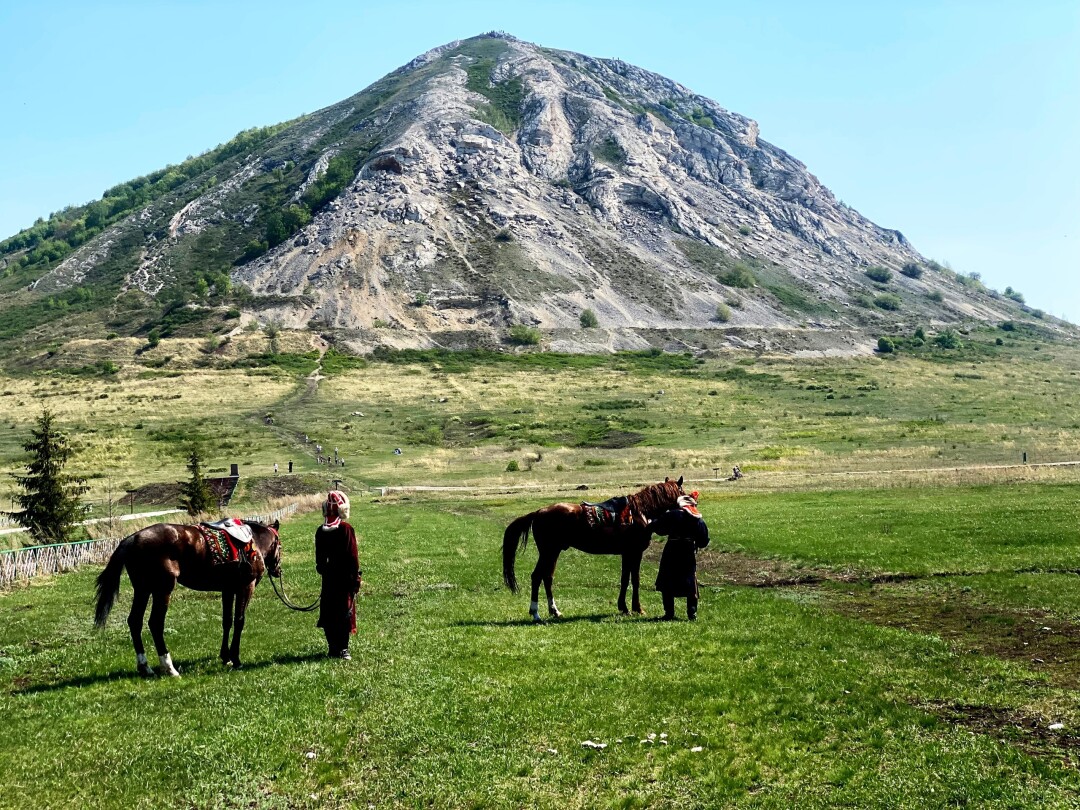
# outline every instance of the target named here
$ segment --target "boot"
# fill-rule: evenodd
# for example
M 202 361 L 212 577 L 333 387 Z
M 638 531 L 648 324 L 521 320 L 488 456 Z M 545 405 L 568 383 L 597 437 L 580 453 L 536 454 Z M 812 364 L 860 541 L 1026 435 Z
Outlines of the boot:
M 675 609 L 674 605 L 675 601 L 675 597 L 669 593 L 665 592 L 661 595 L 663 596 L 664 614 L 662 619 L 668 621 L 675 619 Z

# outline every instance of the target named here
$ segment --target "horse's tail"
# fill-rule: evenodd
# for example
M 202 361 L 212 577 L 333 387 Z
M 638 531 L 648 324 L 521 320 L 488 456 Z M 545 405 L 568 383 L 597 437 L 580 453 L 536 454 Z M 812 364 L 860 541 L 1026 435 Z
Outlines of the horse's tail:
M 515 549 L 519 541 L 522 551 L 526 546 L 529 533 L 536 513 L 534 512 L 518 518 L 511 522 L 504 533 L 503 548 L 503 558 L 504 582 L 511 592 L 516 593 L 518 589 L 515 571 Z
M 126 559 L 127 554 L 134 542 L 135 534 L 123 539 L 111 556 L 105 568 L 97 578 L 96 587 L 97 594 L 95 614 L 95 626 L 99 628 L 103 627 L 112 608 L 119 590 L 120 582 Z

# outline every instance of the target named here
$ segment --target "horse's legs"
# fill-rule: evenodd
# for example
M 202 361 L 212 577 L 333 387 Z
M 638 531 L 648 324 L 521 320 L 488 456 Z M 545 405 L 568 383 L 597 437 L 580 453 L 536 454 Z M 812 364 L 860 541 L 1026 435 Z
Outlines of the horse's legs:
M 537 542 L 536 543 L 539 554 L 538 560 L 531 576 L 531 599 L 529 611 L 534 622 L 538 623 L 542 621 L 539 614 L 539 601 L 538 603 L 540 585 L 544 577 L 545 565 L 545 555 L 546 549 Z
M 543 577 L 543 581 L 548 603 L 548 608 L 550 616 L 558 619 L 562 615 L 557 607 L 552 594 L 553 576 L 558 560 L 559 554 L 556 550 L 550 560 L 550 564 L 545 570 Z
M 239 669 L 241 665 L 240 656 L 240 645 L 242 632 L 245 624 L 246 614 L 246 608 L 252 596 L 256 584 L 252 582 L 242 590 L 236 592 L 233 638 L 230 651 L 230 660 L 234 669 Z
M 640 553 L 633 557 L 632 563 L 630 568 L 632 588 L 632 610 L 635 614 L 646 615 L 641 605 L 639 593 L 640 585 L 640 568 L 642 556 Z
M 233 608 L 234 596 L 233 592 L 227 590 L 222 592 L 222 641 L 220 651 L 220 658 L 223 664 L 228 664 L 230 660 L 229 647 L 229 636 L 233 621 Z
M 155 675 L 148 663 L 142 638 L 142 627 L 146 609 L 150 596 L 150 590 L 135 590 L 133 600 L 128 619 L 128 623 L 135 652 L 136 652 L 138 673 L 143 676 L 150 677 Z
M 173 677 L 179 677 L 179 673 L 174 666 L 165 642 L 164 633 L 165 620 L 172 592 L 175 585 L 175 580 L 170 580 L 161 589 L 154 591 L 149 625 L 163 673 Z
M 620 613 L 627 614 L 629 613 L 626 600 L 626 595 L 631 576 L 631 567 L 627 555 L 623 554 L 621 558 L 621 580 L 620 593 L 618 601 L 618 609 Z M 634 595 L 635 605 L 637 602 L 637 591 L 635 586 Z

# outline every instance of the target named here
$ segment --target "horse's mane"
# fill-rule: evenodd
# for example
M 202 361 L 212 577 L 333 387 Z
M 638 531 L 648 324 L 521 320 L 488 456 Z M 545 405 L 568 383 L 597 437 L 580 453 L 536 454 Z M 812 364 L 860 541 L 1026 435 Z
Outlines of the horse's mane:
M 680 485 L 674 481 L 665 481 L 660 483 L 647 486 L 638 492 L 628 496 L 628 504 L 635 512 L 639 512 L 648 516 L 653 516 L 665 511 L 675 504 L 680 494 Z

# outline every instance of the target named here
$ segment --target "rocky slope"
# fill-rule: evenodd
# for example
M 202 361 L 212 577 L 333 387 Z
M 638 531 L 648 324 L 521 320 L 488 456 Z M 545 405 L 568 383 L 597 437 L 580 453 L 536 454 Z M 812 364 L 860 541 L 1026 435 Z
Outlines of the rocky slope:
M 243 300 L 249 315 L 284 326 L 333 332 L 359 350 L 376 346 L 460 346 L 501 341 L 512 325 L 538 326 L 552 348 L 582 350 L 663 346 L 748 346 L 843 353 L 869 350 L 876 335 L 914 325 L 1001 320 L 1023 314 L 1018 305 L 924 260 L 898 231 L 878 226 L 836 199 L 798 160 L 760 138 L 757 124 L 663 77 L 622 62 L 541 48 L 498 33 L 439 46 L 354 97 L 281 128 L 251 148 L 178 185 L 93 238 L 33 282 L 34 294 L 46 295 L 91 282 L 108 264 L 120 288 L 150 297 L 183 294 L 196 305 L 223 301 L 223 272 L 252 293 Z M 892 271 L 884 283 L 865 275 L 870 267 Z M 597 328 L 580 328 L 583 311 L 595 313 Z

